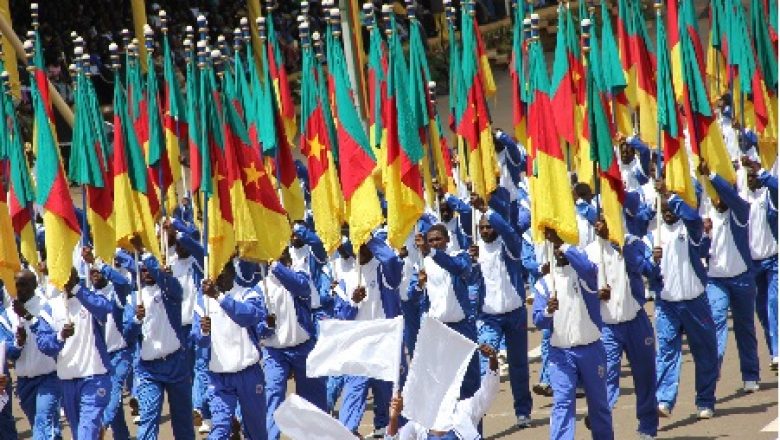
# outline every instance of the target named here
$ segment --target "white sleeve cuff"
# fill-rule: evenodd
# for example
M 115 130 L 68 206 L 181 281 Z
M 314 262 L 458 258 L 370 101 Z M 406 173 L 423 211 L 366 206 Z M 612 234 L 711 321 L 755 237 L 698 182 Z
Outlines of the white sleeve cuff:
M 709 175 L 709 179 L 711 180 L 715 180 L 713 179 L 718 175 L 713 171 L 711 171 Z
M 562 244 L 560 248 L 563 253 L 566 253 L 571 247 L 572 246 L 566 243 L 565 243 L 563 244 Z

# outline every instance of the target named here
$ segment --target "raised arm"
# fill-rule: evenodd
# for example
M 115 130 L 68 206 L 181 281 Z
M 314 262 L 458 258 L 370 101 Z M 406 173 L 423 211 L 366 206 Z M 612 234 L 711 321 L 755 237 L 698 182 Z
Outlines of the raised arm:
M 598 269 L 597 265 L 590 261 L 585 253 L 579 250 L 575 247 L 564 243 L 561 248 L 570 264 L 580 278 L 585 281 L 588 286 L 591 290 L 596 291 L 598 287 L 597 281 L 598 277 Z
M 682 198 L 675 194 L 668 199 L 669 206 L 673 213 L 682 219 L 687 229 L 689 234 L 694 242 L 700 242 L 703 234 L 703 221 L 698 211 L 684 202 Z
M 35 342 L 42 353 L 55 359 L 64 346 L 65 341 L 60 339 L 57 331 L 51 325 L 50 320 L 53 321 L 51 317 L 51 310 L 47 305 L 39 316 L 35 321 L 31 327 L 31 329 L 35 336 Z
M 740 197 L 735 188 L 720 176 L 712 172 L 709 177 L 712 184 L 721 200 L 725 203 L 734 214 L 739 222 L 742 224 L 747 224 L 749 217 L 750 207 L 748 202 L 741 197 Z
M 153 255 L 147 254 L 143 259 L 143 263 L 152 277 L 160 288 L 165 296 L 175 301 L 181 301 L 183 297 L 183 290 L 178 280 L 169 273 L 161 269 L 157 260 Z
M 271 267 L 271 273 L 277 278 L 284 288 L 288 290 L 292 295 L 301 299 L 309 300 L 311 293 L 308 276 L 304 273 L 295 271 L 278 262 L 274 262 Z
M 122 305 L 126 304 L 127 298 L 130 293 L 133 289 L 133 286 L 130 279 L 120 273 L 112 267 L 106 264 L 99 265 L 98 267 L 102 275 L 113 285 L 118 298 Z
M 261 295 L 257 291 L 252 291 L 244 296 L 243 300 L 239 301 L 230 296 L 226 296 L 220 300 L 220 306 L 232 320 L 242 327 L 253 327 L 266 318 L 267 312 Z
M 434 262 L 436 262 L 439 266 L 448 271 L 451 275 L 460 276 L 465 276 L 469 273 L 471 266 L 470 258 L 467 253 L 461 252 L 454 256 L 451 256 L 445 252 L 434 249 L 431 249 L 430 255 Z
M 306 245 L 310 246 L 312 253 L 318 264 L 323 265 L 327 263 L 328 257 L 323 242 L 316 233 L 300 223 L 296 223 L 293 228 L 293 232 L 301 238 Z
M 380 262 L 385 280 L 391 288 L 395 289 L 400 286 L 403 274 L 403 262 L 387 244 L 383 240 L 378 237 L 373 237 L 366 242 L 366 246 L 370 249 L 376 259 Z
M 489 209 L 486 214 L 489 223 L 496 231 L 502 239 L 510 256 L 515 260 L 520 259 L 522 252 L 522 245 L 520 237 L 517 233 L 501 215 L 491 209 Z
M 95 292 L 81 285 L 77 285 L 74 289 L 76 289 L 75 296 L 90 313 L 96 319 L 101 323 L 105 323 L 108 315 L 112 312 L 113 308 L 111 301 L 106 297 Z

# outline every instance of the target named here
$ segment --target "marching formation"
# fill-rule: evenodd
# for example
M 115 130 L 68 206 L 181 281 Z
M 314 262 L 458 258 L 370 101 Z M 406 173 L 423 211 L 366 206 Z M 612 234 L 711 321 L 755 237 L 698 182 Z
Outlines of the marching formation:
M 560 5 L 552 76 L 548 73 L 532 3 L 514 3 L 512 60 L 513 135 L 493 128 L 487 101 L 497 90 L 471 0 L 447 6 L 449 62 L 449 119 L 442 125 L 414 0 L 407 0 L 408 36 L 401 40 L 392 6 L 364 5 L 366 71 L 352 69 L 338 8 L 323 0 L 324 19 L 316 29 L 305 1 L 299 21 L 302 57 L 299 102 L 295 102 L 274 26 L 274 1 L 240 21 L 230 47 L 224 35 L 213 39 L 204 16 L 186 30 L 187 63 L 181 88 L 171 53 L 166 12 L 159 11 L 161 40 L 150 26 L 135 22 L 142 33 L 110 46 L 114 76 L 113 124 L 106 124 L 93 85 L 83 38 L 75 35 L 72 67 L 76 91 L 73 142 L 66 160 L 59 149 L 37 21 L 38 4 L 32 4 L 33 30 L 24 45 L 34 110 L 33 139 L 25 149 L 7 75 L 4 71 L 0 141 L 0 277 L 3 295 L 0 317 L 0 440 L 18 438 L 10 398 L 17 398 L 35 439 L 63 438 L 62 411 L 74 439 L 130 438 L 129 423 L 137 424 L 137 439 L 158 439 L 165 399 L 175 439 L 195 439 L 196 430 L 211 439 L 356 438 L 373 396 L 373 439 L 480 439 L 483 418 L 498 394 L 501 361 L 505 363 L 518 428 L 529 428 L 534 417 L 532 393 L 553 397 L 550 439 L 575 439 L 576 399 L 583 394 L 589 407 L 585 424 L 595 440 L 614 439 L 612 412 L 620 396 L 620 372 L 625 353 L 635 386 L 637 438 L 652 440 L 677 403 L 684 334 L 695 365 L 695 403 L 699 420 L 716 416 L 716 389 L 727 347 L 730 311 L 745 394 L 760 390 L 760 364 L 778 370 L 778 240 L 776 4 L 752 0 L 749 21 L 739 0 L 712 0 L 706 55 L 692 0 L 655 0 L 657 47 L 652 48 L 640 1 L 619 0 L 615 34 L 608 5 Z M 539 379 L 529 377 L 528 322 L 542 333 L 542 368 Z M 757 315 L 772 359 L 758 359 Z

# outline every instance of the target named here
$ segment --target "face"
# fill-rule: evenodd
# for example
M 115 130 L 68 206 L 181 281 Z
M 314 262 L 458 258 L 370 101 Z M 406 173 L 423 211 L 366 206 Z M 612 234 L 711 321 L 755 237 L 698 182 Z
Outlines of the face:
M 664 222 L 668 225 L 672 225 L 676 223 L 679 219 L 679 217 L 673 213 L 668 204 L 663 204 L 661 209 L 662 215 Z
M 175 245 L 175 251 L 176 253 L 179 258 L 184 259 L 188 258 L 191 254 L 188 250 L 177 241 Z
M 750 190 L 755 191 L 760 188 L 760 184 L 756 173 L 752 171 L 749 171 L 747 175 L 747 183 Z
M 90 279 L 93 285 L 97 289 L 102 289 L 106 287 L 108 283 L 108 281 L 99 270 L 93 268 L 90 272 Z
M 594 227 L 596 235 L 605 240 L 607 240 L 609 236 L 609 232 L 607 224 L 603 219 L 598 219 Z
M 452 220 L 454 216 L 454 213 L 452 209 L 448 204 L 444 203 L 440 205 L 440 213 L 442 222 L 446 223 Z
M 233 288 L 234 280 L 235 276 L 232 270 L 223 270 L 217 278 L 216 283 L 217 288 L 222 292 L 227 292 Z
M 25 270 L 16 274 L 15 281 L 17 292 L 17 298 L 23 302 L 25 302 L 34 296 L 37 285 L 37 280 L 34 274 L 30 271 Z
M 296 234 L 294 232 L 291 237 L 291 245 L 297 249 L 298 249 L 302 248 L 305 244 L 302 238 Z
M 434 249 L 445 251 L 449 241 L 439 230 L 430 230 L 427 235 L 427 242 L 430 247 Z
M 625 165 L 629 164 L 633 161 L 635 153 L 633 149 L 626 144 L 624 142 L 620 147 L 621 162 Z
M 479 231 L 481 239 L 487 243 L 491 243 L 497 239 L 498 235 L 496 231 L 493 228 L 488 221 L 486 217 L 483 217 L 479 223 Z
M 373 257 L 373 255 L 369 248 L 365 244 L 360 246 L 359 251 L 358 260 L 359 258 L 359 264 L 364 265 L 370 262 Z
M 146 286 L 152 286 L 156 284 L 156 282 L 146 267 L 141 267 L 140 272 L 140 276 L 142 284 Z
M 554 255 L 556 259 L 556 264 L 558 267 L 562 267 L 567 265 L 570 263 L 569 262 L 564 253 L 562 250 L 559 249 L 554 251 Z

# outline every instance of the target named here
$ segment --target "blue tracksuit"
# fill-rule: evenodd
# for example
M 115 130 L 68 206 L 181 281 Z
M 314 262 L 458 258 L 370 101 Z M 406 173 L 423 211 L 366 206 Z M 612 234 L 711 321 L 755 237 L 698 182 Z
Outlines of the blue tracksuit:
M 620 394 L 620 379 L 622 358 L 624 351 L 631 367 L 636 397 L 636 416 L 639 421 L 638 432 L 656 437 L 658 422 L 655 376 L 655 341 L 653 327 L 643 307 L 645 303 L 643 275 L 650 279 L 660 277 L 660 272 L 658 268 L 647 255 L 646 246 L 642 240 L 633 236 L 627 236 L 622 251 L 622 258 L 618 255 L 617 262 L 623 261 L 628 281 L 628 293 L 639 308 L 633 318 L 618 317 L 619 322 L 605 322 L 601 337 L 607 355 L 607 392 L 610 408 L 615 408 Z M 610 274 L 606 274 L 606 279 L 610 280 Z M 617 292 L 613 288 L 613 297 Z
M 774 358 L 779 357 L 778 344 L 778 270 L 777 266 L 778 256 L 775 252 L 774 255 L 754 261 L 755 281 L 757 289 L 756 304 L 756 311 L 763 328 L 770 355 Z M 768 189 L 766 199 L 759 202 L 760 206 L 765 206 L 766 212 L 766 217 L 772 237 L 777 241 L 778 233 L 778 182 L 777 178 L 764 171 L 757 176 L 762 185 Z
M 500 252 L 500 267 L 481 267 L 483 277 L 500 278 L 502 273 L 507 275 L 511 285 L 494 287 L 488 292 L 486 281 L 479 302 L 479 342 L 488 344 L 498 350 L 502 338 L 506 338 L 506 344 L 510 383 L 514 400 L 515 416 L 530 416 L 532 405 L 529 381 L 530 377 L 528 361 L 527 311 L 525 305 L 524 279 L 521 266 L 522 242 L 520 237 L 498 212 L 490 210 L 487 214 L 488 221 L 500 237 L 493 243 L 480 242 L 480 263 L 484 265 L 485 251 L 490 246 L 500 245 L 502 247 L 493 252 Z M 502 305 L 500 310 L 493 309 L 487 296 L 489 294 L 497 302 L 512 302 L 513 306 Z M 483 375 L 487 370 L 487 358 L 481 357 L 481 368 Z M 501 297 L 512 298 L 501 301 Z
M 111 427 L 113 439 L 122 440 L 129 439 L 130 435 L 124 415 L 122 400 L 122 393 L 123 385 L 130 371 L 132 359 L 129 341 L 124 339 L 123 324 L 132 318 L 135 312 L 133 308 L 127 305 L 127 299 L 133 287 L 129 279 L 108 265 L 103 265 L 100 269 L 101 273 L 113 286 L 113 297 L 109 298 L 112 306 L 111 317 L 127 346 L 108 353 L 110 358 L 111 366 L 110 372 L 111 392 L 109 403 L 103 414 L 103 428 Z
M 167 392 L 173 432 L 176 439 L 193 439 L 195 435 L 193 425 L 191 372 L 187 363 L 186 340 L 181 322 L 181 303 L 183 295 L 182 287 L 176 278 L 161 270 L 156 259 L 151 255 L 145 257 L 143 263 L 156 282 L 155 286 L 142 288 L 136 299 L 137 303 L 144 302 L 147 314 L 145 321 L 152 319 L 154 304 L 162 302 L 162 309 L 158 308 L 156 313 L 166 314 L 158 320 L 167 320 L 167 325 L 175 335 L 147 334 L 142 330 L 142 322 L 136 321 L 134 314 L 131 321 L 125 323 L 127 340 L 135 340 L 141 338 L 140 348 L 141 354 L 136 365 L 135 378 L 137 382 L 137 396 L 140 407 L 140 423 L 137 436 L 139 440 L 157 439 L 162 408 L 163 392 Z M 150 349 L 149 359 L 143 359 L 144 343 L 146 339 L 160 338 L 172 336 L 178 341 L 178 347 L 171 352 L 159 356 L 153 352 L 160 349 L 157 342 Z M 144 292 L 148 288 L 152 298 L 144 298 Z M 153 332 L 163 331 L 159 329 L 149 329 Z M 132 308 L 136 309 L 136 304 L 132 304 Z
M 322 241 L 313 230 L 300 224 L 295 224 L 293 228 L 293 233 L 301 238 L 309 250 L 307 270 L 315 289 L 323 284 L 324 268 L 328 261 L 328 256 Z M 312 303 L 312 312 L 316 320 L 321 319 L 326 319 L 329 304 L 325 304 L 326 308 L 324 309 L 319 296 L 311 296 L 310 299 Z M 293 248 L 290 248 L 291 254 L 294 254 Z M 294 260 L 296 255 L 293 255 Z
M 374 397 L 374 428 L 381 428 L 387 426 L 389 422 L 389 408 L 393 384 L 386 381 L 381 381 L 371 378 L 356 376 L 347 376 L 345 380 L 342 406 L 339 415 L 340 421 L 351 431 L 356 432 L 364 415 L 367 403 L 367 394 L 370 386 Z M 377 286 L 365 286 L 371 290 L 368 295 L 379 293 L 385 318 L 391 319 L 401 315 L 401 302 L 398 289 L 401 283 L 403 267 L 403 262 L 383 240 L 375 236 L 368 240 L 366 244 L 379 264 L 376 270 L 376 276 Z M 337 295 L 336 300 L 336 318 L 346 320 L 355 320 L 358 314 L 358 308 Z M 342 289 L 346 290 L 346 283 L 342 280 Z M 351 292 L 345 292 L 346 296 L 351 296 Z
M 0 391 L 0 393 L 4 392 L 8 395 L 9 401 L 0 412 L 0 440 L 14 440 L 18 439 L 18 435 L 12 409 L 12 394 L 13 386 L 6 362 L 6 365 L 1 366 L 3 375 L 9 379 L 5 389 Z M 9 340 L 8 333 L 12 341 L 14 335 L 4 328 L 4 325 L 0 325 L 0 335 L 6 342 L 6 355 L 10 360 L 13 356 L 12 347 L 12 342 Z M 32 421 L 31 414 L 27 414 L 28 419 Z M 32 408 L 34 416 L 35 408 L 33 404 Z M 23 411 L 28 412 L 23 405 Z M 35 394 L 31 393 L 34 399 Z M 5 315 L 5 309 L 2 314 Z M 3 293 L 1 288 L 0 293 Z
M 657 343 L 656 366 L 658 403 L 672 409 L 676 402 L 682 353 L 682 333 L 686 334 L 695 365 L 696 391 L 696 407 L 713 409 L 715 404 L 715 389 L 718 371 L 717 344 L 715 326 L 706 296 L 696 292 L 667 292 L 669 280 L 665 278 L 662 293 L 656 297 L 656 323 Z M 681 261 L 672 270 L 679 274 L 684 270 L 691 271 L 690 277 L 697 277 L 702 287 L 706 285 L 706 274 L 701 260 L 703 241 L 703 222 L 697 211 L 689 206 L 679 197 L 675 195 L 669 199 L 670 208 L 677 215 L 684 226 L 680 231 L 678 236 L 671 237 L 663 250 L 663 259 L 671 259 L 670 251 L 676 240 L 687 246 L 689 267 L 680 266 L 686 262 Z M 667 299 L 666 295 L 685 295 L 692 298 L 673 301 Z
M 535 287 L 533 318 L 535 325 L 541 329 L 550 329 L 552 333 L 549 355 L 551 385 L 554 391 L 550 439 L 575 439 L 576 389 L 579 381 L 584 386 L 593 439 L 609 440 L 614 438 L 611 413 L 607 396 L 606 377 L 606 353 L 598 333 L 603 326 L 597 292 L 597 266 L 589 261 L 584 253 L 566 244 L 563 249 L 570 266 L 552 270 L 561 272 L 556 277 L 556 290 L 561 309 L 551 315 L 546 314 L 552 287 L 549 282 L 553 274 L 542 278 Z M 567 322 L 567 327 L 571 327 L 581 334 L 577 338 L 572 336 L 572 329 L 555 329 L 555 313 L 563 313 L 581 297 L 585 310 L 580 316 L 581 322 Z
M 734 329 L 743 381 L 759 381 L 759 365 L 755 324 L 754 320 L 756 289 L 749 246 L 749 218 L 750 208 L 747 202 L 739 196 L 734 188 L 720 176 L 714 176 L 711 181 L 720 198 L 728 207 L 728 225 L 721 226 L 729 230 L 725 233 L 730 233 L 738 254 L 730 257 L 741 259 L 745 267 L 745 271 L 732 277 L 721 277 L 712 274 L 713 264 L 711 256 L 710 276 L 707 283 L 706 292 L 712 312 L 717 334 L 719 366 L 722 365 L 728 337 L 728 310 L 731 309 Z M 710 252 L 735 252 L 727 246 L 723 249 L 711 249 Z
M 473 216 L 473 211 L 470 205 L 462 200 L 452 195 L 448 195 L 445 200 L 448 206 L 459 214 L 458 215 L 456 220 L 459 227 L 455 228 L 455 236 L 450 238 L 451 241 L 456 241 L 461 250 L 466 250 L 473 242 L 472 234 L 473 230 L 472 218 Z
M 459 307 L 465 317 L 458 322 L 443 322 L 449 327 L 469 339 L 476 342 L 478 338 L 476 326 L 476 311 L 475 302 L 469 299 L 469 284 L 471 280 L 471 272 L 472 264 L 470 256 L 465 252 L 450 255 L 443 251 L 432 249 L 430 254 L 423 260 L 431 259 L 433 263 L 449 273 L 452 285 Z M 473 396 L 480 386 L 480 377 L 478 356 L 476 352 L 466 371 L 461 387 L 460 398 L 463 399 Z M 423 299 L 423 311 L 430 314 L 431 302 L 428 291 L 429 287 L 426 283 Z
M 109 371 L 110 365 L 103 330 L 108 315 L 112 308 L 108 299 L 82 286 L 78 286 L 75 297 L 81 305 L 77 326 L 90 318 L 94 347 L 80 347 L 82 354 L 87 350 L 93 350 L 92 355 L 94 363 L 89 371 L 72 371 L 70 364 L 59 365 L 71 359 L 62 359 L 61 353 L 68 342 L 59 339 L 60 328 L 64 321 L 60 322 L 61 317 L 54 315 L 51 303 L 45 306 L 40 317 L 31 328 L 36 337 L 36 342 L 41 352 L 56 359 L 58 363 L 58 375 L 61 379 L 62 403 L 74 440 L 98 439 L 101 430 L 103 413 L 109 401 L 110 384 Z M 67 302 L 69 309 L 64 313 L 69 313 L 72 302 L 69 298 Z M 67 374 L 68 379 L 62 379 L 63 374 Z M 59 298 L 52 301 L 61 301 Z
M 641 196 L 639 192 L 633 191 L 627 191 L 625 195 L 624 204 L 624 215 L 627 232 L 632 235 L 638 237 L 645 237 L 648 233 L 650 221 L 655 218 L 656 213 L 653 207 L 641 202 Z
M 223 359 L 218 369 L 208 368 L 209 387 L 212 393 L 209 403 L 212 420 L 212 428 L 208 438 L 215 440 L 229 437 L 233 418 L 239 406 L 252 417 L 241 417 L 242 426 L 247 437 L 252 440 L 265 440 L 267 436 L 265 420 L 266 408 L 265 395 L 265 380 L 259 363 L 260 355 L 258 347 L 259 341 L 256 330 L 257 325 L 267 317 L 263 298 L 253 289 L 237 285 L 219 303 L 218 308 L 213 304 L 208 312 L 212 320 L 212 334 L 202 334 L 200 322 L 201 313 L 194 313 L 193 320 L 192 335 L 197 347 L 205 349 L 207 366 L 217 348 L 212 335 L 219 330 L 215 326 L 234 326 L 225 328 L 235 332 L 245 328 L 248 337 L 241 336 L 241 341 L 234 346 L 225 347 L 226 342 L 217 339 L 223 354 L 230 350 L 237 352 L 237 359 Z M 206 313 L 205 298 L 201 292 L 198 297 L 200 312 Z
M 299 325 L 309 337 L 304 342 L 288 347 L 271 347 L 267 342 L 263 347 L 262 353 L 266 387 L 265 393 L 267 410 L 266 421 L 269 439 L 278 439 L 281 433 L 272 415 L 285 399 L 289 376 L 293 372 L 296 383 L 296 392 L 301 396 L 324 411 L 327 405 L 325 378 L 309 378 L 306 374 L 306 360 L 314 345 L 315 327 L 311 311 L 311 293 L 308 275 L 302 271 L 297 272 L 281 264 L 275 263 L 271 269 L 271 273 L 281 286 L 273 287 L 274 281 L 269 279 L 265 285 L 270 289 L 280 289 L 276 292 L 264 292 L 269 310 L 273 307 L 269 300 L 271 294 L 291 295 L 296 322 L 281 322 L 281 312 L 277 311 L 277 327 L 284 325 L 294 326 Z M 264 320 L 258 324 L 257 329 L 260 338 L 268 340 L 277 332 L 278 328 L 269 328 Z

